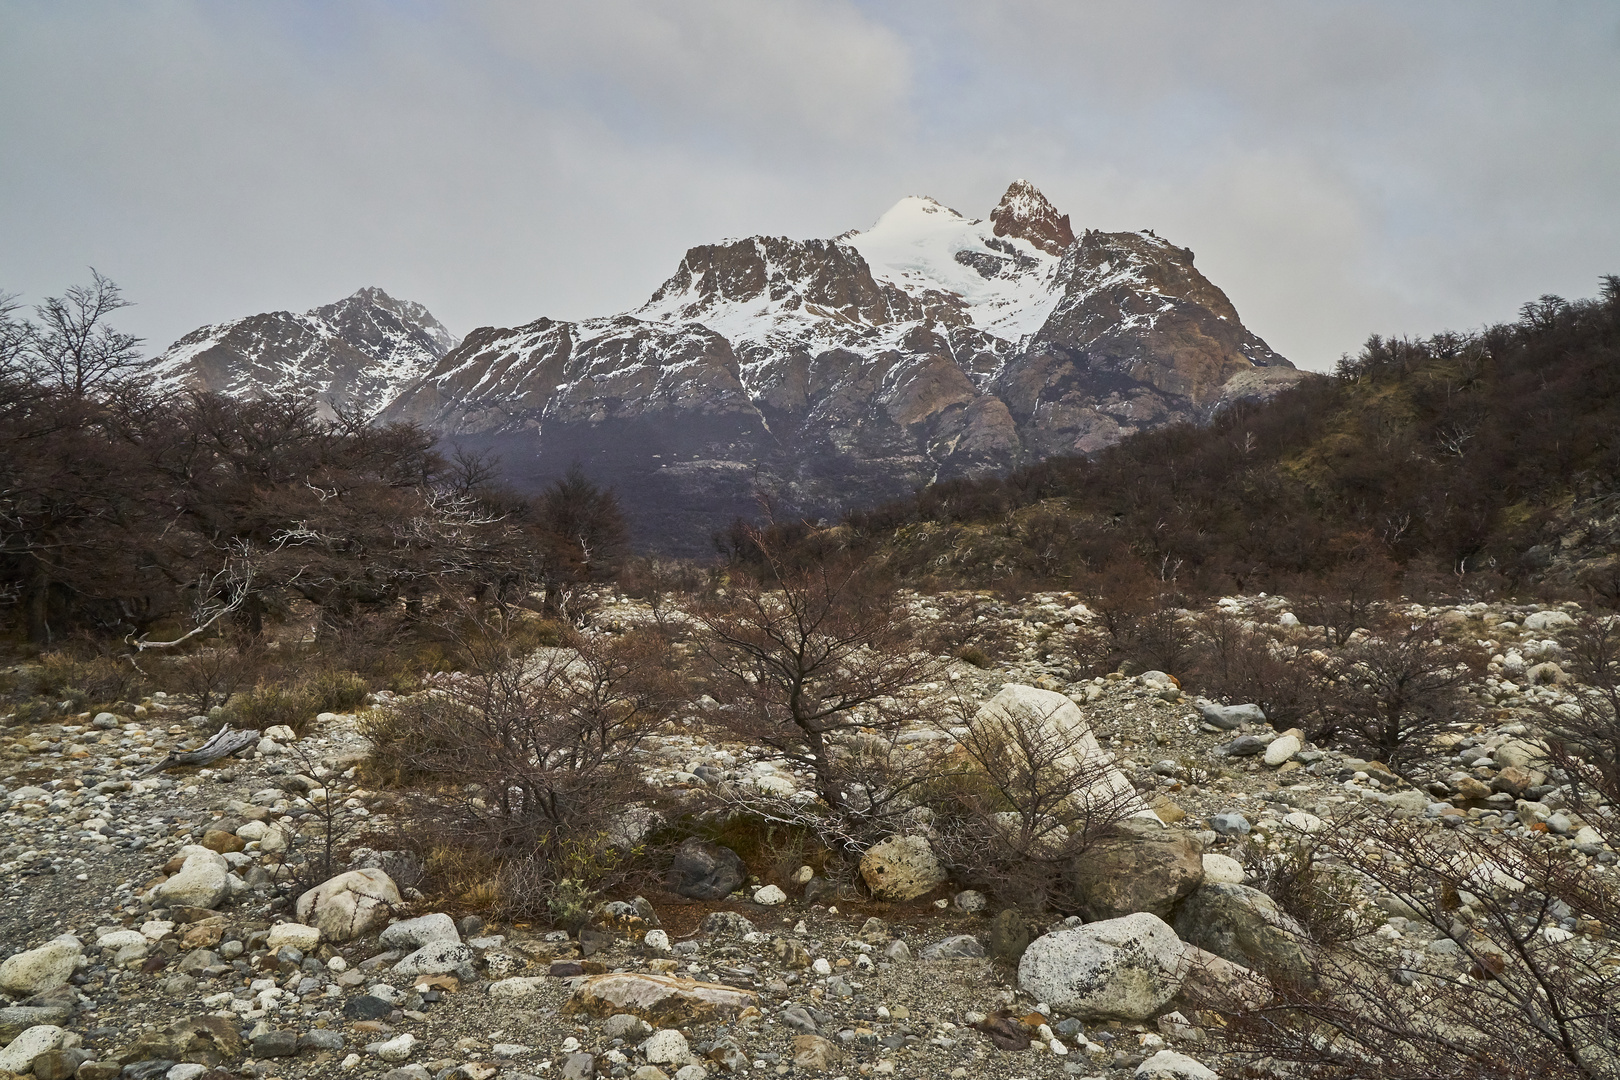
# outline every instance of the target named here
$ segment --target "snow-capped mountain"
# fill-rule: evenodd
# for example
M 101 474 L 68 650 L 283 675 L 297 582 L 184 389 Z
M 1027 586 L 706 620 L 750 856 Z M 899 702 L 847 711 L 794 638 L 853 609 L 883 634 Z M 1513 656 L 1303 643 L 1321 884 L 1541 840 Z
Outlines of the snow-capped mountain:
M 1205 417 L 1226 401 L 1268 394 L 1299 377 L 1290 364 L 1244 327 L 1227 297 L 1193 267 L 1193 254 L 1148 233 L 1075 233 L 1035 186 L 1016 180 L 987 219 L 970 219 L 926 197 L 905 197 L 866 231 L 809 241 L 759 236 L 690 248 L 672 276 L 639 309 L 614 317 L 476 330 L 382 411 L 382 419 L 414 419 L 468 444 L 494 449 L 518 483 L 540 484 L 577 461 L 619 490 L 642 537 L 670 549 L 700 550 L 711 530 L 738 514 L 756 514 L 761 491 L 792 512 L 816 515 L 905 493 L 933 479 L 1005 468 L 1052 454 L 1090 452 L 1145 427 Z
M 161 386 L 203 389 L 235 396 L 283 393 L 315 398 L 327 412 L 345 408 L 372 417 L 460 342 L 420 304 L 398 300 L 376 288 L 363 288 L 343 300 L 300 314 L 284 311 L 259 314 L 197 329 L 183 337 L 152 362 L 151 372 Z

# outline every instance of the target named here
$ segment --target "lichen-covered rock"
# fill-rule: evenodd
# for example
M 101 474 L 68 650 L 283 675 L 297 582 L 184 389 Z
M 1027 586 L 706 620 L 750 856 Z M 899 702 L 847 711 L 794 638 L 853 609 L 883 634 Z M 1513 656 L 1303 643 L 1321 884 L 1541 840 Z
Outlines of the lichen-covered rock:
M 340 874 L 301 895 L 295 905 L 299 922 L 317 927 L 328 941 L 346 941 L 367 933 L 403 902 L 391 877 L 379 869 L 360 869 Z
M 1116 918 L 1138 912 L 1147 912 L 1168 920 L 1174 905 L 1197 888 L 1203 878 L 1203 845 L 1188 831 L 1166 827 L 1154 820 L 1134 818 L 1117 823 L 1068 865 L 1067 874 L 1085 919 L 1092 921 Z
M 1178 992 L 1186 973 L 1185 947 L 1168 924 L 1154 915 L 1138 913 L 1043 935 L 1030 944 L 1019 963 L 1018 980 L 1021 990 L 1057 1009 L 1085 1019 L 1139 1021 L 1151 1016 Z
M 859 865 L 862 876 L 875 898 L 891 901 L 907 901 L 926 895 L 946 879 L 946 874 L 926 839 L 919 836 L 895 836 L 876 844 L 863 855 Z
M 1262 891 L 1242 885 L 1206 882 L 1180 905 L 1174 919 L 1175 931 L 1184 941 L 1230 961 L 1272 976 L 1307 983 L 1313 976 L 1307 937 L 1302 928 Z
M 15 954 L 0 962 L 0 990 L 17 997 L 27 997 L 65 985 L 71 977 L 83 949 L 76 938 L 64 937 L 48 942 L 40 947 Z
M 41 1025 L 26 1029 L 0 1050 L 0 1069 L 14 1073 L 24 1073 L 30 1070 L 35 1058 L 59 1047 L 66 1033 L 63 1028 L 53 1025 Z

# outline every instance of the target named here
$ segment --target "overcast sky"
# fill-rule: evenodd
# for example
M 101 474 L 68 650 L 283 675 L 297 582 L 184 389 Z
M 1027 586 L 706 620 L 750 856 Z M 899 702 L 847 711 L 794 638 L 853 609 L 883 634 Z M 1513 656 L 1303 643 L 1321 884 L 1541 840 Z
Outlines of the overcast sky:
M 265 310 L 312 308 L 370 284 L 425 304 L 452 330 L 619 312 L 643 302 L 693 244 L 758 233 L 821 238 L 869 225 L 900 196 L 927 193 L 970 216 L 986 216 L 1011 178 L 1028 177 L 1080 228 L 1153 230 L 1195 251 L 1199 268 L 1230 295 L 1248 326 L 1301 366 L 1325 369 L 1372 333 L 1423 334 L 1504 319 L 1538 294 L 1593 295 L 1599 274 L 1620 271 L 1620 5 L 1611 0 L 1391 2 L 979 0 L 594 0 L 560 3 L 447 0 L 93 3 L 0 0 L 0 287 L 31 303 L 102 270 L 140 304 L 121 318 L 155 352 L 196 325 Z

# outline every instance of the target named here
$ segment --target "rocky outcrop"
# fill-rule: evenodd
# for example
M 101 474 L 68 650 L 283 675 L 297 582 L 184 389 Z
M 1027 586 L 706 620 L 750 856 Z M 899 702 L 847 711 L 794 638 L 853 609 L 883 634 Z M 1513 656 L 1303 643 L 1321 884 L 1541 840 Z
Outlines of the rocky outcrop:
M 1011 184 L 990 216 L 995 236 L 1024 239 L 1049 254 L 1060 256 L 1076 240 L 1068 215 L 1061 215 L 1037 188 L 1027 180 L 1017 179 Z

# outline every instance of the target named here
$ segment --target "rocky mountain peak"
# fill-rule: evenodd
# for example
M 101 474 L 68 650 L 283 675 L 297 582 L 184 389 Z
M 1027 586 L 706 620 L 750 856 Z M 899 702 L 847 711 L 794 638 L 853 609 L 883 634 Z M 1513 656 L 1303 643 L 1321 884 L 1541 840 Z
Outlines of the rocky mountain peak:
M 995 236 L 1021 238 L 1052 255 L 1061 255 L 1074 241 L 1075 237 L 1068 215 L 1060 215 L 1039 189 L 1026 180 L 1018 179 L 1012 182 L 990 216 Z
M 317 400 L 323 410 L 349 410 L 371 416 L 461 342 L 421 304 L 394 298 L 380 288 L 366 287 L 336 302 L 299 313 L 280 311 L 257 314 L 199 328 L 184 337 L 152 361 L 151 373 L 160 386 L 192 388 L 242 397 L 284 393 Z

